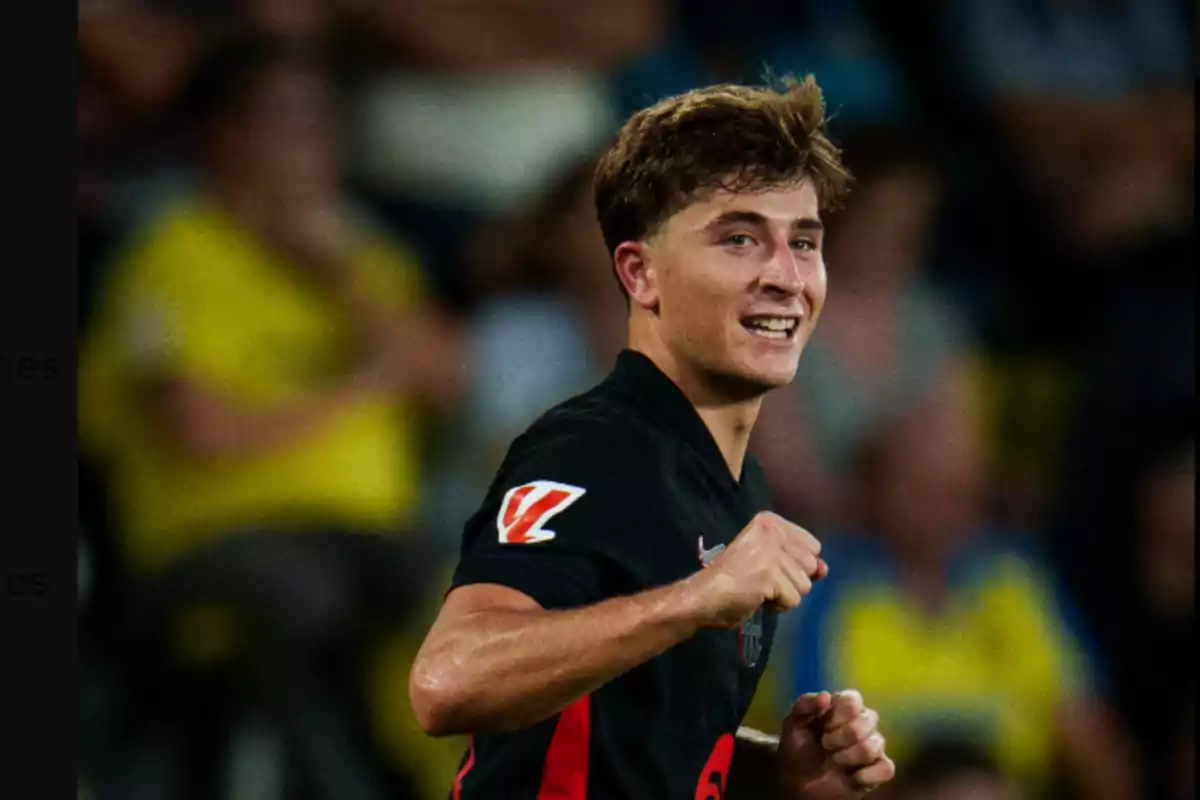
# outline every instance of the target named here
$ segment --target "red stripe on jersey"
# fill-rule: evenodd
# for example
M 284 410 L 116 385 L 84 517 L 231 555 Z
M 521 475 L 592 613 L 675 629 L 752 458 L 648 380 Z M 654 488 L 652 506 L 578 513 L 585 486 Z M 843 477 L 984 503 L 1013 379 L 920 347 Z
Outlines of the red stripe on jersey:
M 456 777 L 453 787 L 453 800 L 461 800 L 462 785 L 464 777 L 473 768 L 475 761 L 474 742 L 472 736 L 469 740 L 469 753 L 467 761 Z
M 546 755 L 541 785 L 537 800 L 586 800 L 590 741 L 590 697 L 585 695 L 561 713 Z
M 512 543 L 524 543 L 528 532 L 543 516 L 569 498 L 570 494 L 561 490 L 550 490 L 545 496 L 533 503 L 515 524 L 511 524 L 507 534 L 508 541 Z M 506 522 L 510 515 L 515 516 L 515 510 L 524 494 L 518 493 L 514 498 L 510 506 L 514 511 L 506 510 L 505 514 Z

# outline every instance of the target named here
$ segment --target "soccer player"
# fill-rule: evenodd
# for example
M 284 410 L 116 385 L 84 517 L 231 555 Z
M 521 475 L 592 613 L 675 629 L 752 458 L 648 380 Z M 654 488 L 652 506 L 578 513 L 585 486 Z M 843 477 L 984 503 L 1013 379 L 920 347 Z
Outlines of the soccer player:
M 811 533 L 771 513 L 762 472 L 746 449 L 763 394 L 790 381 L 826 299 L 821 213 L 841 203 L 850 178 L 827 135 L 822 93 L 811 76 L 776 89 L 718 86 L 671 98 L 632 116 L 596 168 L 595 195 L 598 218 L 629 313 L 629 340 L 607 380 L 547 412 L 513 443 L 481 507 L 467 523 L 453 586 L 412 668 L 409 691 L 419 723 L 430 735 L 471 734 L 470 745 L 452 791 L 455 800 L 498 796 L 511 800 L 716 800 L 856 797 L 890 780 L 894 773 L 873 713 L 855 691 L 811 693 L 796 699 L 778 738 L 740 727 L 772 648 L 778 611 L 794 608 L 828 570 Z

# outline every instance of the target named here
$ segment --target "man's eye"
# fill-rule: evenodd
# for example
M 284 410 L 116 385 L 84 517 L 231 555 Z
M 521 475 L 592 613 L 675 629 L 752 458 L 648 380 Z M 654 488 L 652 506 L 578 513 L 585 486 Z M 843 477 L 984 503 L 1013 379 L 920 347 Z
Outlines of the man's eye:
M 746 246 L 752 244 L 754 240 L 749 234 L 732 234 L 724 238 L 723 242 L 727 244 L 731 244 L 735 246 Z
M 805 239 L 799 239 L 792 242 L 792 247 L 796 249 L 810 251 L 818 249 L 816 243 L 813 239 L 803 238 Z

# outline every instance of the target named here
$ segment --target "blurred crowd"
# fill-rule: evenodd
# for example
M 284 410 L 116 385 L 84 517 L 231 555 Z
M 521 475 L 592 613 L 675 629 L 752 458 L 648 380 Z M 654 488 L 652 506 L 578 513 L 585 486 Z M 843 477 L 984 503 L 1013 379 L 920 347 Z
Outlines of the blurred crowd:
M 591 164 L 630 112 L 692 87 L 815 72 L 857 185 L 846 208 L 827 217 L 830 302 L 793 385 L 767 399 L 753 444 L 782 512 L 822 538 L 832 573 L 788 620 L 749 723 L 773 731 L 797 692 L 855 687 L 878 709 L 900 775 L 888 798 L 1170 800 L 1194 796 L 1194 668 L 1189 644 L 1194 588 L 1193 4 L 1183 0 L 509 0 L 81 0 L 78 46 L 81 511 L 80 515 L 81 793 L 96 800 L 445 798 L 465 743 L 423 737 L 407 702 L 408 666 L 446 587 L 462 524 L 477 506 L 511 439 L 549 406 L 589 387 L 607 372 L 625 340 L 625 313 L 591 207 Z

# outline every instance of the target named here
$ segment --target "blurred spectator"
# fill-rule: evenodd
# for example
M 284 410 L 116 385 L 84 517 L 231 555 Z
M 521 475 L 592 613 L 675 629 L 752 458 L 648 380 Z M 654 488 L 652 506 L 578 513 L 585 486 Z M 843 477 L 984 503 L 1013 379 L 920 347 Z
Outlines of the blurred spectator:
M 839 119 L 854 124 L 896 121 L 910 112 L 909 100 L 903 77 L 877 37 L 861 0 L 822 0 L 802 3 L 795 0 L 744 0 L 733 14 L 726 0 L 674 0 L 677 28 L 644 56 L 616 74 L 614 86 L 622 117 L 662 98 L 705 85 L 724 82 L 760 83 L 767 74 L 815 73 L 830 108 Z
M 1032 796 L 1021 789 L 1019 785 L 1004 776 L 992 758 L 979 748 L 956 741 L 931 741 L 920 744 L 903 774 L 899 774 L 894 786 L 882 790 L 880 800 L 1024 800 Z
M 1134 553 L 1137 593 L 1122 600 L 1140 612 L 1120 636 L 1124 651 L 1115 657 L 1122 672 L 1123 707 L 1141 746 L 1149 771 L 1146 793 L 1154 797 L 1192 797 L 1195 793 L 1183 790 L 1195 779 L 1186 772 L 1194 767 L 1194 748 L 1188 743 L 1194 729 L 1190 717 L 1195 695 L 1195 658 L 1193 653 L 1195 534 L 1195 483 L 1194 440 L 1181 435 L 1162 440 L 1154 450 L 1134 491 Z M 1150 692 L 1177 698 L 1168 708 L 1148 709 L 1143 699 Z
M 1154 466 L 1143 481 L 1138 493 L 1139 570 L 1148 605 L 1154 617 L 1168 625 L 1183 627 L 1190 625 L 1194 604 L 1195 484 L 1194 444 L 1189 442 L 1177 451 L 1166 453 Z
M 135 115 L 147 116 L 166 107 L 181 89 L 195 58 L 203 47 L 203 37 L 186 15 L 171 7 L 132 0 L 128 2 L 84 2 L 80 4 L 80 27 L 78 33 L 78 45 L 81 56 L 92 65 L 97 76 L 112 89 L 118 101 Z
M 1105 308 L 1105 326 L 1089 343 L 1085 375 L 1060 476 L 1049 540 L 1055 560 L 1082 608 L 1112 669 L 1115 700 L 1153 767 L 1147 771 L 1147 797 L 1167 797 L 1163 716 L 1147 708 L 1146 693 L 1171 695 L 1167 716 L 1182 716 L 1187 701 L 1181 694 L 1194 691 L 1191 633 L 1191 553 L 1194 548 L 1194 519 L 1181 510 L 1190 504 L 1187 454 L 1194 449 L 1195 413 L 1194 374 L 1194 268 L 1188 260 L 1168 269 L 1145 269 L 1120 275 L 1112 284 L 1120 300 Z
M 828 216 L 824 258 L 829 272 L 830 299 L 816 332 L 801 359 L 797 376 L 790 386 L 765 398 L 752 445 L 771 483 L 779 512 L 818 527 L 836 520 L 844 508 L 844 483 L 849 465 L 865 431 L 921 402 L 934 388 L 967 375 L 967 336 L 949 305 L 923 277 L 938 206 L 940 178 L 926 142 L 919 133 L 902 129 L 876 128 L 854 132 L 841 143 L 858 181 L 847 207 Z
M 363 29 L 374 32 L 377 68 L 356 99 L 356 175 L 394 219 L 416 231 L 435 268 L 440 286 L 458 300 L 462 290 L 454 271 L 464 237 L 474 223 L 535 200 L 562 169 L 596 150 L 619 125 L 608 91 L 607 74 L 657 41 L 670 19 L 665 0 L 518 0 L 501 4 L 444 0 L 365 5 Z
M 431 578 L 420 537 L 395 535 L 413 527 L 421 488 L 422 426 L 428 415 L 452 399 L 461 380 L 457 330 L 424 296 L 419 265 L 399 246 L 354 213 L 340 190 L 332 100 L 319 60 L 304 49 L 271 39 L 246 37 L 217 48 L 198 68 L 188 91 L 202 150 L 202 188 L 196 195 L 162 210 L 125 248 L 106 277 L 80 359 L 80 428 L 85 447 L 104 470 L 122 557 L 134 578 L 128 638 L 155 651 L 178 633 L 187 647 L 211 648 L 220 641 L 204 611 L 210 603 L 233 608 L 271 695 L 289 706 L 293 721 L 320 702 L 327 669 L 353 682 L 362 679 L 356 645 L 372 627 L 402 620 Z M 308 752 L 302 761 L 319 772 L 320 759 Z
M 944 36 L 1015 153 L 1021 175 L 1057 222 L 1064 240 L 1079 251 L 1092 254 L 1135 245 L 1140 240 L 1185 227 L 1191 219 L 1193 152 L 1192 57 L 1187 3 L 1176 0 L 952 0 L 942 21 Z
M 471 247 L 472 282 L 486 299 L 472 316 L 468 338 L 472 369 L 461 420 L 445 447 L 446 458 L 433 480 L 438 489 L 431 524 L 442 533 L 447 546 L 457 547 L 463 521 L 462 509 L 471 507 L 483 495 L 512 440 L 545 409 L 594 385 L 607 374 L 627 339 L 627 313 L 595 215 L 591 182 L 596 159 L 588 156 L 562 174 L 551 191 L 522 213 L 501 219 L 483 229 Z
M 81 320 L 87 320 L 100 266 L 128 224 L 130 183 L 145 184 L 145 174 L 159 172 L 171 149 L 163 134 L 168 122 L 166 111 L 180 91 L 192 62 L 203 46 L 200 34 L 180 15 L 132 4 L 82 3 L 79 13 L 77 111 L 79 166 L 78 199 Z
M 783 663 L 791 663 L 788 698 L 821 686 L 853 686 L 867 696 L 887 721 L 886 734 L 901 776 L 905 774 L 919 740 L 951 738 L 987 748 L 1006 775 L 1037 796 L 1049 790 L 1059 774 L 1067 774 L 1081 798 L 1136 798 L 1134 757 L 1109 711 L 1100 680 L 1066 601 L 1031 546 L 1008 533 L 992 529 L 981 508 L 983 478 L 979 444 L 963 398 L 948 392 L 868 439 L 861 453 L 855 535 L 830 537 L 823 553 L 832 570 L 805 601 L 783 652 Z
M 249 31 L 297 42 L 325 44 L 333 25 L 335 7 L 318 0 L 127 0 L 115 2 L 84 2 L 80 4 L 78 122 L 80 160 L 79 191 L 81 319 L 87 321 L 96 280 L 114 245 L 160 206 L 192 191 L 194 180 L 181 147 L 181 130 L 189 123 L 178 114 L 187 77 L 196 63 L 226 32 Z

